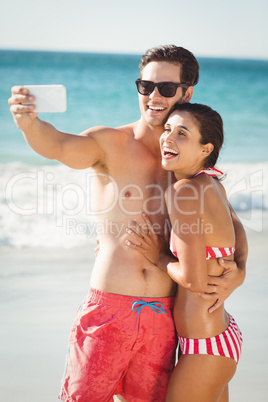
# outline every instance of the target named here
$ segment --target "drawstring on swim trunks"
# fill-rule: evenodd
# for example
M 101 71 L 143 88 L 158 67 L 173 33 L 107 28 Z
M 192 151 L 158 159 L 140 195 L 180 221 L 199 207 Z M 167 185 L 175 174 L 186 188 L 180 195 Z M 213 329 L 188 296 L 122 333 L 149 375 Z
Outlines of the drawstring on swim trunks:
M 156 313 L 159 314 L 163 313 L 167 314 L 165 310 L 164 311 L 164 306 L 162 303 L 158 302 L 148 302 L 140 300 L 137 301 L 133 302 L 132 303 L 132 309 L 133 311 L 137 311 L 137 313 L 136 317 L 137 317 L 143 307 L 148 306 Z

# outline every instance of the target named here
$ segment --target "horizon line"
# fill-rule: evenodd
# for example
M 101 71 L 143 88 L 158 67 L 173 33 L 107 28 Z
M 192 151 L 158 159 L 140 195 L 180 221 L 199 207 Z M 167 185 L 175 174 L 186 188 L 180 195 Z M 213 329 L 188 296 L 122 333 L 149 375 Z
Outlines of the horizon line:
M 118 51 L 102 50 L 84 50 L 82 49 L 78 50 L 68 49 L 70 50 L 64 49 L 58 49 L 42 48 L 44 49 L 36 48 L 20 48 L 0 47 L 0 51 L 35 52 L 59 53 L 87 54 L 97 54 L 118 55 L 141 56 L 145 53 L 143 52 Z M 198 58 L 224 59 L 234 60 L 257 61 L 268 61 L 268 55 L 267 58 L 257 56 L 237 56 L 231 55 L 233 56 L 224 55 L 194 54 Z

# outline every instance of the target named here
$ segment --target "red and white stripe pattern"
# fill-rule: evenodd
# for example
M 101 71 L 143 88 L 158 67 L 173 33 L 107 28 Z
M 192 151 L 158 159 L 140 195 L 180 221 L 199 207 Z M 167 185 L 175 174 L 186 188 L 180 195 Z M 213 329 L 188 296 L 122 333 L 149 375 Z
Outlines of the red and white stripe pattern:
M 224 173 L 219 170 L 218 170 L 214 168 L 211 167 L 204 169 L 199 172 L 192 177 L 194 178 L 201 174 L 206 174 L 210 176 L 215 177 L 219 179 L 223 177 L 224 175 Z
M 235 247 L 214 247 L 206 246 L 206 260 L 214 259 L 222 257 L 230 256 L 230 255 L 234 254 L 235 250 Z M 175 257 L 178 258 L 178 256 L 175 244 L 175 240 L 173 230 L 171 230 L 170 239 L 170 249 Z
M 206 260 L 214 259 L 222 257 L 230 256 L 230 255 L 234 254 L 235 250 L 235 248 L 233 247 L 226 248 L 222 247 L 211 247 L 207 246 L 206 249 Z
M 233 317 L 229 314 L 229 325 L 227 329 L 222 333 L 214 337 L 203 339 L 193 339 L 185 338 L 178 336 L 180 346 L 182 354 L 200 354 L 221 356 L 228 357 L 235 360 L 237 364 L 240 358 L 242 343 L 243 341 L 241 332 Z

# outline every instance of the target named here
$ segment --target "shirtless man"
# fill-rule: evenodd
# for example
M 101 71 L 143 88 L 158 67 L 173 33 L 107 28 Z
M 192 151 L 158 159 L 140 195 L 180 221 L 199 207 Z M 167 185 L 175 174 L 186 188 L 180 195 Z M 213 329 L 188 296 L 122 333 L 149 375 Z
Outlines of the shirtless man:
M 174 178 L 161 168 L 161 157 L 159 147 L 159 138 L 162 133 L 163 123 L 176 101 L 189 102 L 193 93 L 193 87 L 198 81 L 199 66 L 193 55 L 185 49 L 174 46 L 162 46 L 147 51 L 141 61 L 140 79 L 157 83 L 170 82 L 183 85 L 156 86 L 145 82 L 137 82 L 141 117 L 137 122 L 119 128 L 96 127 L 88 129 L 78 136 L 61 132 L 46 122 L 38 118 L 33 105 L 26 106 L 21 103 L 32 103 L 33 99 L 24 87 L 13 87 L 9 104 L 16 124 L 22 131 L 28 144 L 38 153 L 47 158 L 57 160 L 74 169 L 84 169 L 92 167 L 96 174 L 93 195 L 97 221 L 108 228 L 120 228 L 120 233 L 117 237 L 112 230 L 99 235 L 100 250 L 93 269 L 88 297 L 77 313 L 70 337 L 70 346 L 60 399 L 64 401 L 97 402 L 113 401 L 113 395 L 118 394 L 129 402 L 150 401 L 164 401 L 167 384 L 173 365 L 176 342 L 172 312 L 176 287 L 168 275 L 160 271 L 155 271 L 141 254 L 129 249 L 125 243 L 128 236 L 125 229 L 131 219 L 143 225 L 142 212 L 146 212 L 150 217 L 155 231 L 161 236 L 168 217 L 164 200 L 164 191 Z M 242 226 L 234 213 L 234 220 L 237 242 L 236 262 L 225 262 L 226 273 L 220 278 L 207 278 L 215 297 L 216 292 L 219 306 L 243 281 L 245 274 L 245 234 Z

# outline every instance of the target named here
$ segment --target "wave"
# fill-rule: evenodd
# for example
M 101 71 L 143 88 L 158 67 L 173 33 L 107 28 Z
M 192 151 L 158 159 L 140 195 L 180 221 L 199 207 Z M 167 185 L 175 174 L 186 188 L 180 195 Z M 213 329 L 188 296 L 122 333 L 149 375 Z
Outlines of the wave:
M 48 247 L 69 248 L 86 246 L 90 243 L 95 243 L 96 235 L 98 228 L 94 218 L 90 203 L 90 180 L 93 175 L 91 169 L 77 171 L 62 165 L 33 166 L 21 163 L 9 163 L 0 165 L 0 245 L 8 247 Z M 217 167 L 227 174 L 222 183 L 225 187 L 230 202 L 244 225 L 253 230 L 262 231 L 262 213 L 268 209 L 268 162 L 262 163 L 231 163 L 219 164 Z

